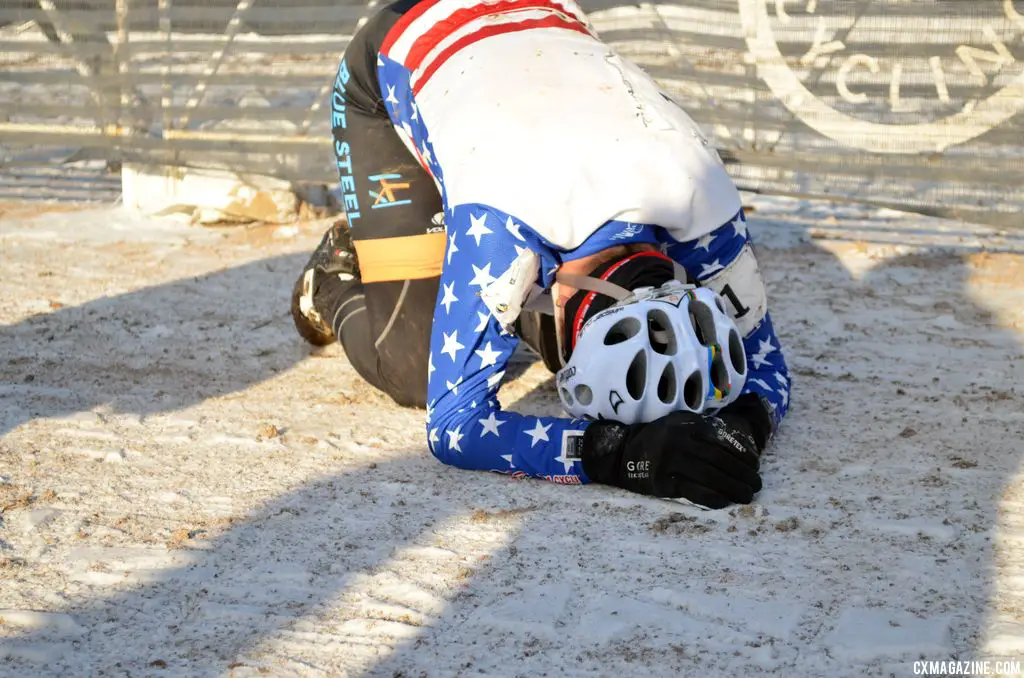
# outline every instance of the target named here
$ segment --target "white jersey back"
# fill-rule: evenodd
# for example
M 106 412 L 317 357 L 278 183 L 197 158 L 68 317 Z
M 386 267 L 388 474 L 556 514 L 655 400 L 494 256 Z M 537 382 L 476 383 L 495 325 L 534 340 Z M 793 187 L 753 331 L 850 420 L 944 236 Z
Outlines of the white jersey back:
M 403 65 L 410 74 L 409 84 L 442 174 L 448 205 L 485 204 L 515 216 L 555 247 L 574 250 L 607 221 L 616 220 L 664 227 L 676 241 L 698 238 L 730 219 L 740 208 L 739 195 L 716 154 L 691 118 L 664 94 L 650 77 L 595 38 L 582 12 L 574 3 L 531 0 L 483 3 L 467 0 L 437 0 L 391 30 L 381 54 Z

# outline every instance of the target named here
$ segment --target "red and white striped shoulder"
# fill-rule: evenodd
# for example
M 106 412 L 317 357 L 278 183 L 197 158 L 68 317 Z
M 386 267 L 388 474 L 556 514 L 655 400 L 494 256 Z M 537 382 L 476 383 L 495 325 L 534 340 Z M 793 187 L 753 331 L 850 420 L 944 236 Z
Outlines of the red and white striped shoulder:
M 463 0 L 424 0 L 405 13 L 387 34 L 381 48 L 381 54 L 405 67 L 411 75 L 410 82 L 414 94 L 418 93 L 434 73 L 455 54 L 488 37 L 538 28 L 559 28 L 594 36 L 594 31 L 582 9 L 576 3 L 566 0 L 501 0 L 497 1 Z

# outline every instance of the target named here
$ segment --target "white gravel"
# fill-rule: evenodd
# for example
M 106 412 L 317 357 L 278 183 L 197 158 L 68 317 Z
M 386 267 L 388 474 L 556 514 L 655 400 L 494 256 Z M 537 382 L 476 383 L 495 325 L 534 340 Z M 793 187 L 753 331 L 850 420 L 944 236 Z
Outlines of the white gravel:
M 765 488 L 754 507 L 712 513 L 602 487 L 573 488 L 443 467 L 425 449 L 422 412 L 398 408 L 361 382 L 338 347 L 312 351 L 294 335 L 286 309 L 291 283 L 326 224 L 304 224 L 294 233 L 265 228 L 206 229 L 128 216 L 111 208 L 0 217 L 0 674 L 24 676 L 261 675 L 501 676 L 860 675 L 913 675 L 913 661 L 1004 656 L 1024 661 L 1024 236 L 872 209 L 753 198 L 752 226 L 794 380 L 793 408 L 764 463 Z M 555 413 L 558 406 L 549 375 L 534 363 L 502 392 L 506 407 Z

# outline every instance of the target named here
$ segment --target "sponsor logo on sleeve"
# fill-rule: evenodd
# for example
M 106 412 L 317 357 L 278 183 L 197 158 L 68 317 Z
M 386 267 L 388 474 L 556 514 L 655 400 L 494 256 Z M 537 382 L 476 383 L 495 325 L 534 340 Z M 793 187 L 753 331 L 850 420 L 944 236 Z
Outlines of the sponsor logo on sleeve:
M 375 182 L 379 184 L 378 190 L 369 189 L 369 196 L 375 200 L 371 205 L 371 209 L 378 209 L 410 204 L 411 200 L 402 198 L 395 193 L 410 188 L 410 183 L 402 180 L 401 174 L 393 173 L 372 175 L 368 177 L 370 182 Z
M 644 229 L 644 225 L 640 224 L 627 223 L 624 229 L 609 237 L 610 240 L 623 240 L 632 238 L 640 234 Z

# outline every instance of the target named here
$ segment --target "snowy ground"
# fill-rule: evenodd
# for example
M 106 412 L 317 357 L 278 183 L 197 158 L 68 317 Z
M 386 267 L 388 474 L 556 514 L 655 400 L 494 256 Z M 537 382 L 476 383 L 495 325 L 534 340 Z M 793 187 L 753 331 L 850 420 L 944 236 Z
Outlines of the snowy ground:
M 765 489 L 753 507 L 712 513 L 597 486 L 575 488 L 445 468 L 430 457 L 423 441 L 422 412 L 399 409 L 361 383 L 337 347 L 312 351 L 293 335 L 286 302 L 295 274 L 324 227 L 207 229 L 129 217 L 109 208 L 52 212 L 0 204 L 0 675 L 379 675 L 383 676 L 756 675 L 771 670 L 790 676 L 912 675 L 912 661 L 1001 656 L 1024 660 L 1024 309 L 1024 236 L 875 210 L 754 198 L 753 228 L 794 379 L 793 408 L 764 463 Z M 535 363 L 502 392 L 505 406 L 554 413 L 558 404 L 548 375 Z

